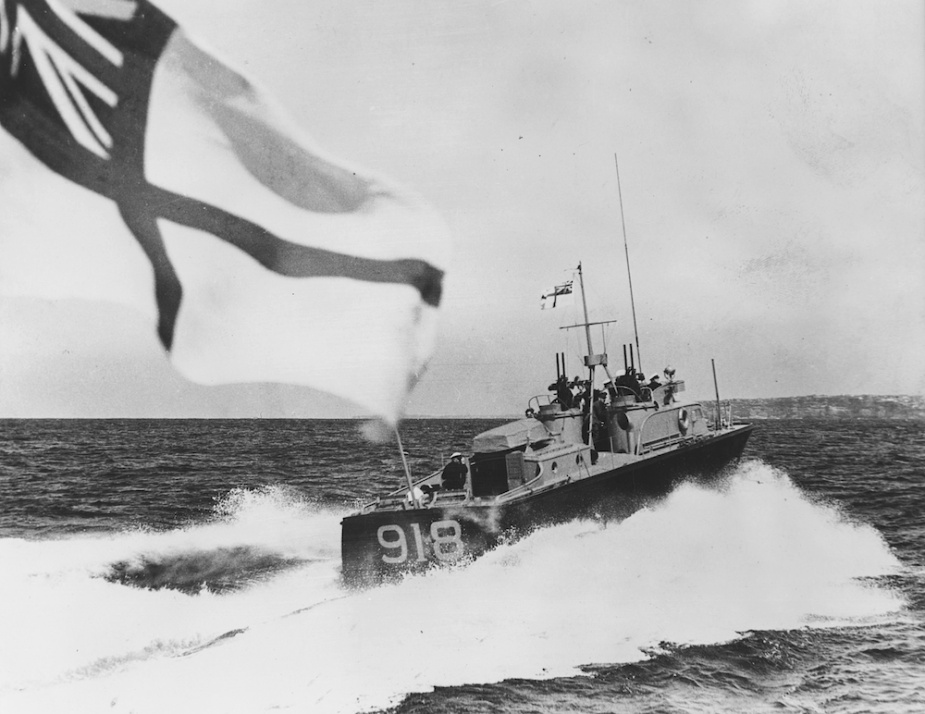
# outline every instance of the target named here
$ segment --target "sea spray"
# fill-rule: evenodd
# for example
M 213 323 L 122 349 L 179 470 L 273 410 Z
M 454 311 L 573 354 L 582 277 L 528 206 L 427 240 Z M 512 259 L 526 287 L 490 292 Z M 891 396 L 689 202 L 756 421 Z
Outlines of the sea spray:
M 119 615 L 127 622 L 134 618 L 146 634 L 139 640 L 172 642 L 143 661 L 126 660 L 107 678 L 89 672 L 80 681 L 36 688 L 7 698 L 5 711 L 66 709 L 128 711 L 262 711 L 276 707 L 335 712 L 386 706 L 410 692 L 457 684 L 581 674 L 585 665 L 639 661 L 668 643 L 681 646 L 731 641 L 749 630 L 864 623 L 896 611 L 903 602 L 889 590 L 861 579 L 894 573 L 899 565 L 875 529 L 845 520 L 837 509 L 808 499 L 784 474 L 759 462 L 747 462 L 736 471 L 721 490 L 684 484 L 664 500 L 619 523 L 575 522 L 539 531 L 516 544 L 503 546 L 464 568 L 434 572 L 391 585 L 360 592 L 343 591 L 336 583 L 336 562 L 324 561 L 323 568 L 299 568 L 229 595 L 188 595 L 123 587 L 86 576 L 97 587 L 115 588 L 136 607 Z M 244 529 L 251 536 L 237 541 L 267 541 L 246 506 L 221 522 L 184 531 L 195 542 L 218 542 L 212 528 Z M 337 536 L 337 517 L 296 511 L 295 517 L 320 541 L 310 546 L 328 554 Z M 98 608 L 105 610 L 115 591 L 98 591 Z M 240 633 L 204 647 L 223 628 Z M 269 507 L 259 497 L 253 507 Z
M 318 506 L 305 502 L 297 490 L 290 487 L 266 486 L 259 489 L 235 488 L 218 501 L 214 509 L 215 521 L 211 526 L 198 528 L 194 537 L 186 530 L 169 549 L 162 537 L 154 549 L 136 551 L 131 558 L 112 563 L 105 577 L 121 584 L 158 589 L 170 588 L 192 593 L 204 589 L 216 592 L 238 589 L 304 563 L 334 560 L 339 556 L 339 543 L 330 537 L 333 530 L 331 521 L 323 518 L 305 518 L 306 512 L 319 513 Z M 332 521 L 340 515 L 332 512 Z
M 119 533 L 35 541 L 0 539 L 0 603 L 0 692 L 43 685 L 120 668 L 125 664 L 165 654 L 182 653 L 231 629 L 271 620 L 339 590 L 339 544 L 337 527 L 342 514 L 304 502 L 294 490 L 273 487 L 245 491 L 236 489 L 216 504 L 214 519 L 207 523 L 164 532 L 130 530 Z M 271 582 L 253 571 L 254 554 L 295 565 L 286 572 L 277 571 Z M 208 585 L 219 577 L 235 583 L 239 590 L 234 598 L 217 596 Z M 145 565 L 161 574 L 161 578 L 151 582 L 115 575 L 145 571 Z

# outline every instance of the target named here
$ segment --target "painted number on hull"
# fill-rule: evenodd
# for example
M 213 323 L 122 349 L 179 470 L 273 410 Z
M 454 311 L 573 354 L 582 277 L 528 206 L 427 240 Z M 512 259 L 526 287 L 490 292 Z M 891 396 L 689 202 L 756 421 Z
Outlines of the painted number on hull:
M 464 549 L 460 524 L 454 520 L 434 521 L 430 526 L 430 539 L 433 545 L 433 554 L 439 560 L 445 562 L 454 562 L 463 555 Z M 378 527 L 377 533 L 378 543 L 389 552 L 381 557 L 383 562 L 389 564 L 401 564 L 408 561 L 410 553 L 409 542 L 402 526 L 389 524 Z M 423 562 L 427 560 L 424 541 L 419 523 L 410 523 L 415 552 L 414 561 Z

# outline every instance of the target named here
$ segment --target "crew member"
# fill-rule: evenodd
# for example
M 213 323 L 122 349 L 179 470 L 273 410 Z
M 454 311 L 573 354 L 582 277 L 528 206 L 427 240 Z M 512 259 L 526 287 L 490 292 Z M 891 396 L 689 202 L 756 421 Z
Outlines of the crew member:
M 587 380 L 580 381 L 577 376 L 573 384 L 578 387 L 576 392 L 573 396 L 573 400 L 572 405 L 578 408 L 584 412 L 592 400 L 592 396 L 590 382 Z
M 599 425 L 603 425 L 607 417 L 607 412 L 605 400 L 605 392 L 602 390 L 594 390 L 594 400 L 592 406 L 592 411 L 594 419 Z
M 412 490 L 407 494 L 406 498 L 407 504 L 423 503 L 425 493 L 421 487 L 414 486 Z
M 641 386 L 637 375 L 634 368 L 630 367 L 626 369 L 625 374 L 617 376 L 615 380 L 615 385 L 620 396 L 624 396 L 630 393 L 639 398 Z
M 468 473 L 468 468 L 462 462 L 462 454 L 458 452 L 454 452 L 451 456 L 451 460 L 445 466 L 442 473 L 442 485 L 444 490 L 460 490 L 465 487 L 466 477 Z
M 582 393 L 583 392 L 580 378 L 577 374 L 575 377 L 568 385 L 572 393 L 572 405 L 576 407 L 580 407 L 580 401 Z
M 606 450 L 608 445 L 607 420 L 607 409 L 605 401 L 605 391 L 595 389 L 591 412 L 591 425 L 592 443 L 597 451 Z

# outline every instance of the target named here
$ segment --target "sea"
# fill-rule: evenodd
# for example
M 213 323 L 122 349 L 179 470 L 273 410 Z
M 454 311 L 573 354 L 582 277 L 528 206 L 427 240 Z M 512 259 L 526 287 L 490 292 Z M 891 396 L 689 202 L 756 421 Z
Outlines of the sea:
M 365 590 L 347 590 L 340 581 L 339 521 L 357 505 L 401 484 L 401 455 L 394 442 L 373 443 L 363 422 L 350 420 L 0 420 L 0 712 L 20 712 L 312 712 L 509 712 L 523 714 L 554 712 L 925 712 L 925 424 L 919 421 L 805 420 L 759 420 L 743 458 L 712 486 L 684 483 L 621 522 L 577 521 L 543 529 L 458 568 L 441 569 Z M 401 432 L 411 471 L 424 476 L 498 420 L 405 420 Z

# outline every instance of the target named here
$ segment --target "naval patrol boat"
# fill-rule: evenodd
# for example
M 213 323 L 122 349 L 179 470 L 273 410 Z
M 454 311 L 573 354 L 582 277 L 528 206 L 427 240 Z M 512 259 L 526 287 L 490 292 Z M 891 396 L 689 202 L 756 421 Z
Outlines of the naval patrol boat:
M 586 330 L 588 354 L 584 357 L 587 380 L 567 380 L 564 353 L 556 356 L 557 379 L 545 393 L 529 398 L 524 417 L 476 435 L 469 454 L 455 459 L 466 467 L 453 466 L 453 478 L 443 468 L 415 481 L 406 468 L 406 484 L 366 505 L 342 520 L 342 571 L 345 585 L 362 587 L 434 567 L 465 563 L 498 545 L 524 536 L 538 528 L 581 518 L 620 520 L 666 494 L 684 480 L 714 481 L 722 478 L 724 469 L 741 456 L 753 426 L 734 422 L 730 407 L 721 406 L 717 387 L 715 408 L 681 399 L 685 384 L 670 367 L 664 370 L 664 378 L 646 379 L 635 366 L 633 344 L 625 345 L 622 374 L 611 374 L 606 353 L 593 353 L 588 319 L 581 264 L 578 268 L 585 322 L 575 326 Z M 607 376 L 597 388 L 594 377 L 602 371 Z

